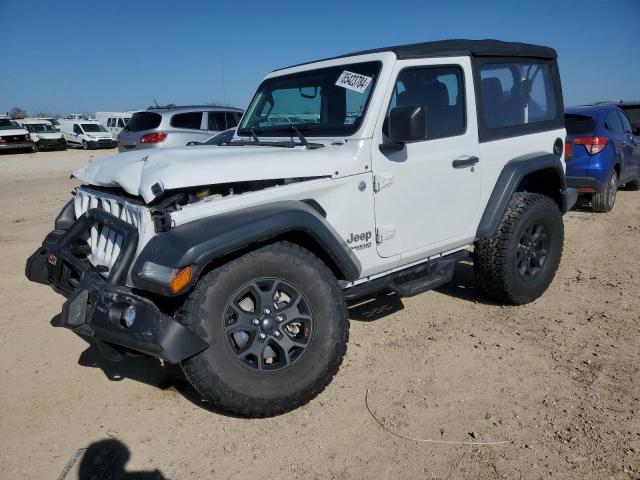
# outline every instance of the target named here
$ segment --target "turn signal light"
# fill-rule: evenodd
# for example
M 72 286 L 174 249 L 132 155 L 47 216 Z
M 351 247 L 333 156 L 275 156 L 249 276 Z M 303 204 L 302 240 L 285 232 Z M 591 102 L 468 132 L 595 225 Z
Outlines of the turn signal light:
M 175 275 L 171 281 L 170 285 L 172 293 L 175 294 L 179 292 L 187 286 L 191 280 L 193 271 L 191 266 L 182 269 Z
M 166 138 L 167 137 L 167 133 L 163 132 L 153 132 L 155 133 L 150 133 L 145 135 L 141 137 L 140 142 L 143 143 L 159 143 L 163 142 Z
M 573 143 L 577 145 L 583 145 L 587 151 L 589 155 L 594 155 L 600 153 L 606 146 L 608 142 L 608 137 L 579 137 L 574 139 Z

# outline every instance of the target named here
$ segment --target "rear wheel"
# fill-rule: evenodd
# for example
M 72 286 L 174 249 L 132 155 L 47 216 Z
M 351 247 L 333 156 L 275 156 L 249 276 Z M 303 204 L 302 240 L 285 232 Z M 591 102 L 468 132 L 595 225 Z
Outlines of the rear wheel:
M 513 304 L 524 304 L 539 298 L 548 287 L 553 279 L 558 268 L 562 252 L 564 237 L 564 228 L 561 214 L 556 203 L 552 199 L 540 194 L 519 192 L 514 194 L 495 234 L 491 237 L 478 240 L 475 244 L 474 257 L 474 269 L 479 287 L 489 296 L 501 302 Z
M 203 337 L 210 344 L 208 349 L 182 363 L 184 373 L 198 392 L 217 407 L 235 414 L 261 417 L 279 414 L 302 405 L 320 393 L 336 373 L 345 353 L 349 327 L 345 304 L 340 287 L 332 273 L 323 262 L 306 249 L 288 242 L 279 242 L 246 254 L 209 272 L 201 278 L 177 316 L 180 321 Z
M 601 213 L 605 213 L 611 211 L 615 203 L 618 186 L 618 176 L 616 170 L 612 169 L 606 184 L 605 189 L 592 195 L 592 208 L 594 212 Z

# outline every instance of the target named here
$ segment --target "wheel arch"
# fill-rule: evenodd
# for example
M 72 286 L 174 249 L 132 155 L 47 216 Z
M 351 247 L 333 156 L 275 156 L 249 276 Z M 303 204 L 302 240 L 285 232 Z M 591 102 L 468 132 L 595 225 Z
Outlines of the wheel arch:
M 340 280 L 356 280 L 360 275 L 362 265 L 346 243 L 321 214 L 322 210 L 302 201 L 282 201 L 200 219 L 154 236 L 140 253 L 131 270 L 131 280 L 134 287 L 167 296 L 173 296 L 169 288 L 147 280 L 140 275 L 144 263 L 151 262 L 174 268 L 194 267 L 194 273 L 189 285 L 178 295 L 188 292 L 203 273 L 232 259 L 270 243 L 286 240 L 308 249 L 322 260 Z
M 501 172 L 495 185 L 485 209 L 476 233 L 476 238 L 485 238 L 494 234 L 514 193 L 523 191 L 542 194 L 547 196 L 554 200 L 563 214 L 571 208 L 575 199 L 569 194 L 566 184 L 564 169 L 562 165 L 560 157 L 553 154 L 531 154 L 515 158 L 507 163 Z

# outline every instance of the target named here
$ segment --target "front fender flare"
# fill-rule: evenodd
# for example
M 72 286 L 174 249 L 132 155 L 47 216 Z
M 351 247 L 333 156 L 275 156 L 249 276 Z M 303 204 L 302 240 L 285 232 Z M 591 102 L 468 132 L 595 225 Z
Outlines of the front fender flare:
M 167 286 L 163 286 L 142 277 L 140 273 L 145 262 L 150 262 L 173 268 L 194 267 L 196 274 L 189 285 L 190 289 L 204 267 L 216 259 L 264 242 L 290 232 L 301 232 L 311 237 L 335 264 L 345 280 L 353 281 L 359 278 L 361 270 L 361 264 L 344 240 L 316 209 L 303 201 L 281 201 L 216 215 L 178 226 L 167 232 L 159 233 L 150 240 L 140 253 L 133 266 L 131 273 L 131 280 L 134 287 L 155 292 L 167 296 L 172 295 Z

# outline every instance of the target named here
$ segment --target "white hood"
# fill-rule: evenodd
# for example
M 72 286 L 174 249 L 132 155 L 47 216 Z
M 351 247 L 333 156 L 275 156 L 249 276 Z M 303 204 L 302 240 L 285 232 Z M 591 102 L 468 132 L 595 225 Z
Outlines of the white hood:
M 7 136 L 22 135 L 26 135 L 29 133 L 26 129 L 18 127 L 19 128 L 1 129 L 0 130 L 0 136 Z
M 107 187 L 120 187 L 131 195 L 140 196 L 149 204 L 155 197 L 150 188 L 158 183 L 165 190 L 205 185 L 247 181 L 290 178 L 331 176 L 337 171 L 339 158 L 344 161 L 344 157 L 337 154 L 331 146 L 311 150 L 304 147 L 287 148 L 262 146 L 225 146 L 223 147 L 186 147 L 167 149 L 131 151 L 101 158 L 73 173 L 74 177 L 89 184 Z

